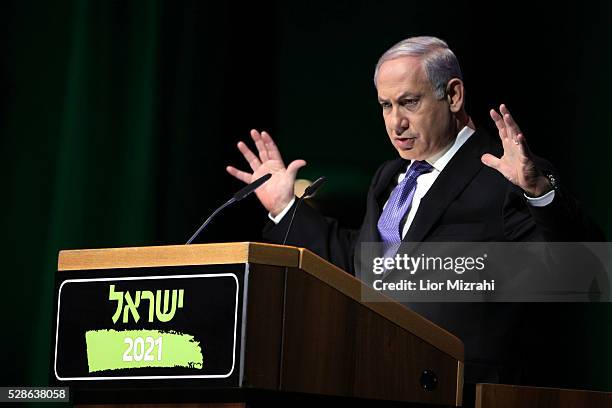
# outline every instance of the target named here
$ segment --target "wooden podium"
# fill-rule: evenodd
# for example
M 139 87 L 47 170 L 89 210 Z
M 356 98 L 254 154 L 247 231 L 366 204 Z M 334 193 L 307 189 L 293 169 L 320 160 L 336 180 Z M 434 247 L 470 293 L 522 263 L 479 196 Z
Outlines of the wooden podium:
M 255 243 L 215 244 L 61 251 L 59 255 L 56 297 L 57 318 L 55 322 L 51 377 L 55 385 L 70 386 L 76 407 L 102 403 L 106 406 L 255 406 L 286 401 L 317 403 L 385 404 L 412 403 L 416 406 L 460 406 L 462 401 L 464 346 L 459 339 L 403 306 L 377 293 L 353 277 L 305 249 Z M 367 291 L 379 301 L 366 303 L 361 301 L 363 291 Z M 190 352 L 177 350 L 176 344 L 183 344 Z

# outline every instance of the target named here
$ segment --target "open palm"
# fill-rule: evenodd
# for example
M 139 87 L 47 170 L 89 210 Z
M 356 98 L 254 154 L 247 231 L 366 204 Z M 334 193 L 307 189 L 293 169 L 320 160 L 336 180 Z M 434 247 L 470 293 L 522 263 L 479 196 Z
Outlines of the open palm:
M 484 164 L 499 171 L 508 180 L 522 189 L 529 195 L 533 197 L 538 197 L 550 190 L 550 185 L 547 180 L 535 165 L 533 158 L 523 134 L 511 115 L 506 105 L 500 105 L 499 113 L 492 109 L 490 115 L 497 127 L 503 148 L 503 154 L 499 159 L 491 154 L 484 154 L 481 159 Z
M 294 197 L 294 184 L 298 169 L 306 165 L 305 160 L 294 160 L 286 167 L 279 150 L 270 135 L 266 132 L 259 132 L 253 128 L 250 133 L 259 154 L 254 154 L 244 142 L 240 141 L 237 146 L 252 170 L 252 173 L 240 170 L 232 166 L 226 168 L 228 173 L 245 183 L 249 183 L 268 173 L 273 176 L 259 188 L 255 192 L 262 205 L 274 216 L 281 212 L 291 201 Z

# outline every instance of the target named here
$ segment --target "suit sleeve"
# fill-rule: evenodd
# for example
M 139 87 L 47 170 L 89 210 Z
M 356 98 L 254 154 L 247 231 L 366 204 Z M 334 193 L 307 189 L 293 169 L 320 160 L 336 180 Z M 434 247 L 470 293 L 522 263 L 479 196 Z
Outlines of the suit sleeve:
M 509 183 L 509 186 L 504 207 L 504 224 L 508 239 L 512 241 L 582 242 L 599 241 L 605 241 L 605 237 L 602 231 L 587 217 L 580 204 L 561 183 L 555 191 L 555 196 L 551 204 L 541 207 L 536 207 L 528 205 L 521 189 Z M 536 158 L 536 165 L 542 170 L 556 175 L 557 173 L 552 164 L 542 158 Z
M 359 234 L 359 230 L 348 229 L 341 227 L 336 219 L 326 217 L 304 202 L 297 209 L 287 244 L 306 248 L 348 272 L 354 275 L 354 256 Z M 273 243 L 281 243 L 288 228 L 292 213 L 298 200 L 283 219 L 277 225 L 270 221 L 265 226 L 263 232 L 263 239 Z M 380 176 L 384 163 L 377 171 L 370 186 L 368 194 L 372 194 L 373 186 L 377 183 Z

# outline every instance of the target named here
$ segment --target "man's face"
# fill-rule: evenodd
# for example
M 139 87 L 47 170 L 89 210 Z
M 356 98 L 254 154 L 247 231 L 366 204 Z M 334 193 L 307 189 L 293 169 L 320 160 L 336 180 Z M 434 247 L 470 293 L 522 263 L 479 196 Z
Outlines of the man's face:
M 446 98 L 439 100 L 435 96 L 433 87 L 428 79 L 420 59 L 416 57 L 402 57 L 384 62 L 379 69 L 377 80 L 378 99 L 382 108 L 386 129 L 392 143 L 402 158 L 410 160 L 425 160 L 443 149 L 454 138 L 454 118 L 450 110 Z

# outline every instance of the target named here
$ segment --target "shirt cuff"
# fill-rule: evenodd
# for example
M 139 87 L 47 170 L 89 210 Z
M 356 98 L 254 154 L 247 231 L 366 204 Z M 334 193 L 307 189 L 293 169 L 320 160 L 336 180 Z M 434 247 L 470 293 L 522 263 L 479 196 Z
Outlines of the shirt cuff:
M 544 207 L 550 204 L 553 200 L 555 196 L 555 191 L 554 189 L 539 197 L 534 198 L 530 197 L 525 194 L 524 194 L 527 201 L 528 205 L 535 207 Z
M 268 215 L 269 219 L 276 224 L 278 224 L 284 217 L 293 205 L 295 202 L 295 196 L 286 207 L 275 217 L 273 217 L 269 212 Z

